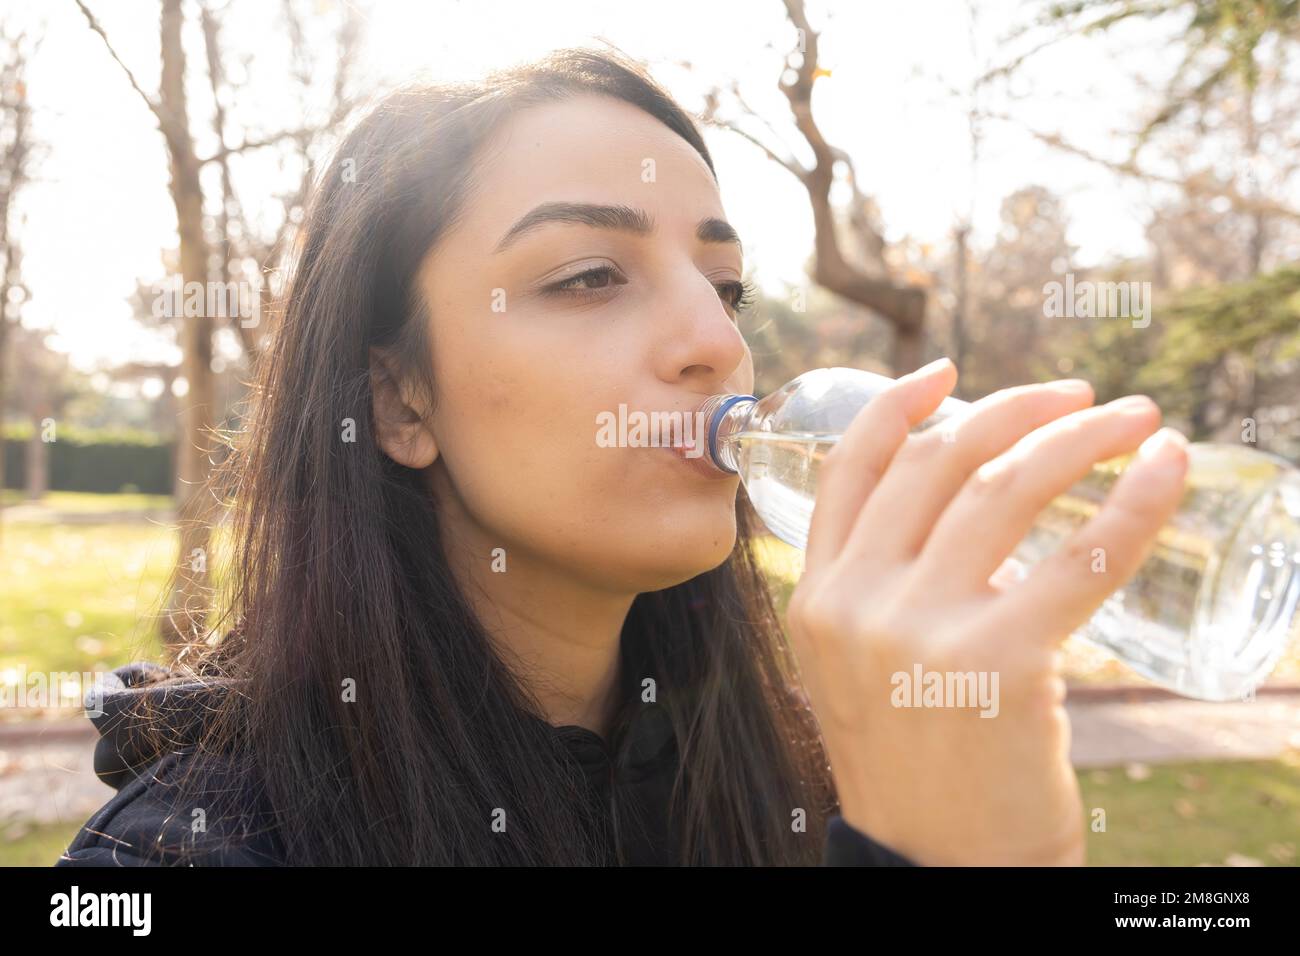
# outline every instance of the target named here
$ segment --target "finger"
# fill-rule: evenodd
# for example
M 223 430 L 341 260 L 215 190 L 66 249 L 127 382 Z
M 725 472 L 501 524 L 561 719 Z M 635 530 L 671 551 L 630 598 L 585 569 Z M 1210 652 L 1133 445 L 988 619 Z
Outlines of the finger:
M 847 554 L 890 563 L 912 561 L 919 555 L 937 520 L 974 470 L 1040 426 L 1091 404 L 1094 395 L 1091 386 L 1082 379 L 1007 388 L 978 400 L 969 409 L 908 439 L 895 455 L 888 471 L 860 514 L 845 549 Z
M 1159 426 L 1160 410 L 1146 396 L 1131 396 L 1103 406 L 1084 409 L 1041 427 L 1020 441 L 1011 450 L 984 464 L 968 479 L 936 523 L 918 558 L 918 573 L 942 574 L 945 586 L 960 594 L 984 591 L 992 574 L 1025 536 L 1045 507 L 1089 473 L 1097 462 L 1134 450 Z
M 1056 644 L 1087 622 L 1111 593 L 1125 585 L 1134 577 L 1155 546 L 1157 535 L 1176 513 L 1185 488 L 1188 460 L 1185 438 L 1172 428 L 1162 428 L 1143 443 L 1132 463 L 1123 471 L 1098 513 L 1051 554 L 1030 569 L 1025 580 L 997 597 L 989 609 L 994 633 L 1010 628 L 1024 628 L 1025 622 L 1052 623 L 1043 629 L 1044 637 Z M 1096 554 L 1105 555 L 1103 569 L 1097 570 Z
M 805 550 L 805 573 L 834 559 L 840 552 L 857 515 L 912 427 L 922 422 L 936 410 L 955 385 L 957 369 L 949 359 L 943 358 L 901 378 L 865 405 L 818 468 L 816 500 Z

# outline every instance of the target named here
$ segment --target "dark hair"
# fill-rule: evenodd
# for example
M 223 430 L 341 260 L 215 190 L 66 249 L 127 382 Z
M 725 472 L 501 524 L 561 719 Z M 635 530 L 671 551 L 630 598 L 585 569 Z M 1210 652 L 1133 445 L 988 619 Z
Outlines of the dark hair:
M 445 563 L 434 504 L 421 474 L 392 462 L 377 444 L 372 417 L 371 348 L 389 346 L 428 381 L 427 307 L 415 293 L 418 264 L 469 201 L 476 152 L 499 123 L 521 107 L 594 91 L 636 105 L 682 137 L 713 167 L 707 147 L 690 117 L 637 65 L 618 53 L 566 49 L 474 83 L 411 88 L 388 95 L 346 136 L 319 182 L 302 228 L 278 326 L 271 329 L 237 443 L 213 481 L 229 496 L 233 552 L 206 640 L 193 642 L 175 660 L 189 675 L 238 683 L 241 692 L 221 695 L 200 750 L 241 753 L 254 763 L 291 864 L 588 864 L 607 859 L 606 836 L 586 818 L 582 771 L 558 757 L 531 693 L 496 653 Z M 653 675 L 682 753 L 671 813 L 683 865 L 816 863 L 836 797 L 815 720 L 799 692 L 797 673 L 750 542 L 760 526 L 742 487 L 736 503 L 740 542 L 724 564 L 677 586 L 636 596 L 621 632 L 621 691 L 638 701 L 642 676 Z M 475 839 L 496 806 L 527 806 L 527 818 L 511 817 L 510 839 Z M 349 677 L 359 682 L 358 703 L 344 703 L 340 689 Z M 355 421 L 355 444 L 338 441 L 343 419 Z M 791 826 L 797 807 L 806 812 L 806 833 Z

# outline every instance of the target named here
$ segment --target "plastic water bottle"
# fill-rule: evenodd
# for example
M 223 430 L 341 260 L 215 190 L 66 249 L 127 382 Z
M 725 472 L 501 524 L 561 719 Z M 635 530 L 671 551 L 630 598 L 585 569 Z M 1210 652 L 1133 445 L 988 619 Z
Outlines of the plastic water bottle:
M 1112 593 L 1077 635 L 1110 651 L 1142 675 L 1185 696 L 1212 701 L 1248 698 L 1273 669 L 1300 626 L 1300 470 L 1275 455 L 1226 443 L 1191 443 L 1185 494 L 1177 513 L 1160 532 L 1151 554 L 1126 586 Z M 776 537 L 803 551 L 816 497 L 819 464 L 863 406 L 893 383 L 893 379 L 858 369 L 838 367 L 808 371 L 761 400 L 751 395 L 714 395 L 699 407 L 704 463 L 739 476 L 758 514 Z M 1089 475 L 1051 503 L 1013 553 L 1008 567 L 1022 576 L 1097 512 L 1131 454 L 1096 464 Z M 950 397 L 912 432 L 923 431 L 970 407 L 970 403 Z

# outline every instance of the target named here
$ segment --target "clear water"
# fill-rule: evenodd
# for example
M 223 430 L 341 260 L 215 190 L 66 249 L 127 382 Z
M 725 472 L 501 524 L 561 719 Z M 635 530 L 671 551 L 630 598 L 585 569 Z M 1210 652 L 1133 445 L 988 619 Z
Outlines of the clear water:
M 1114 592 L 1078 635 L 1111 651 L 1141 674 L 1184 695 L 1210 700 L 1238 699 L 1251 693 L 1272 669 L 1300 628 L 1300 481 L 1283 460 L 1237 445 L 1190 444 L 1190 464 L 1185 493 L 1177 515 L 1160 533 L 1151 554 L 1128 585 Z M 840 435 L 744 430 L 725 438 L 752 503 L 772 533 L 792 546 L 804 550 L 816 495 L 819 465 Z M 1124 456 L 1096 465 L 1091 474 L 1049 505 L 1014 553 L 1008 567 L 1024 575 L 1094 514 L 1131 456 Z M 1079 573 L 1096 573 L 1090 564 Z

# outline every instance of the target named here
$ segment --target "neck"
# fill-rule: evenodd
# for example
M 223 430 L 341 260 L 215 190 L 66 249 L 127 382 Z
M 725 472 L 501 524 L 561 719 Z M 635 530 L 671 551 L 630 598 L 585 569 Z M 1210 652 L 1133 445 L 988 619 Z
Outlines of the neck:
M 618 684 L 621 630 L 635 595 L 598 590 L 518 545 L 503 548 L 500 538 L 493 539 L 458 506 L 445 506 L 456 498 L 446 487 L 439 489 L 440 515 L 447 559 L 460 588 L 504 659 L 534 697 L 545 719 L 554 726 L 578 725 L 609 739 L 613 719 L 619 707 Z

